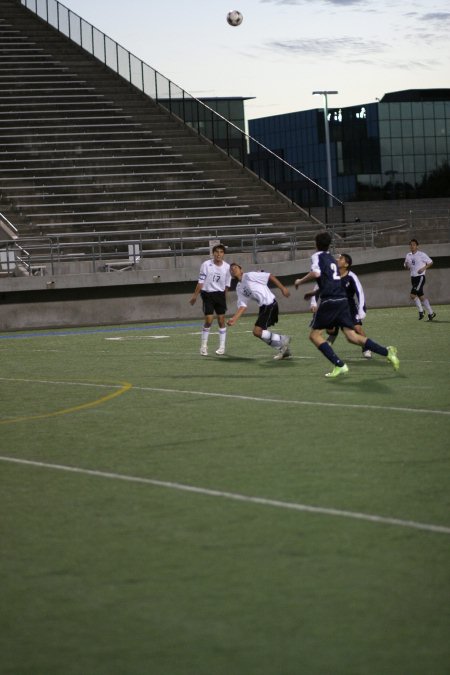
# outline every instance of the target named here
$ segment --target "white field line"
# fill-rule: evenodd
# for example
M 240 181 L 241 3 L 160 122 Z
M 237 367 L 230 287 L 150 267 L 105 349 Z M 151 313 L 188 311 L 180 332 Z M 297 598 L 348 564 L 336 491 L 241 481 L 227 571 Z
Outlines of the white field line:
M 221 398 L 235 400 L 286 405 L 294 405 L 351 409 L 387 411 L 407 413 L 418 413 L 450 416 L 450 410 L 414 408 L 395 406 L 386 406 L 367 404 L 353 404 L 330 402 L 325 402 L 291 399 L 281 399 L 250 396 L 217 392 L 208 392 L 192 390 L 165 388 L 132 386 L 133 391 L 156 392 L 171 394 L 181 394 Z M 21 382 L 58 385 L 66 385 L 92 387 L 113 388 L 119 388 L 122 386 L 114 383 L 109 384 L 74 382 L 8 378 L 0 377 L 0 381 Z
M 390 406 L 383 406 L 367 404 L 352 404 L 328 402 L 309 401 L 290 399 L 278 399 L 212 392 L 206 392 L 191 390 L 184 390 L 160 388 L 141 387 L 137 386 L 132 388 L 135 390 L 158 392 L 207 396 L 268 403 L 273 404 L 315 406 L 352 409 L 362 409 L 388 411 L 415 413 L 423 413 L 450 416 L 450 411 L 444 410 L 439 410 Z
M 140 336 L 124 337 L 120 336 L 116 337 L 105 337 L 104 339 L 108 341 L 129 341 L 134 340 L 132 341 L 141 340 L 152 340 L 167 339 L 171 336 L 163 335 L 142 335 Z
M 204 488 L 172 482 L 88 469 L 64 465 L 41 462 L 21 459 L 4 456 L 0 456 L 0 461 L 42 468 L 129 482 L 148 485 L 197 494 L 271 507 L 330 516 L 347 518 L 437 533 L 450 534 L 450 527 L 436 525 L 401 519 L 323 507 L 313 506 L 292 502 L 288 502 Z

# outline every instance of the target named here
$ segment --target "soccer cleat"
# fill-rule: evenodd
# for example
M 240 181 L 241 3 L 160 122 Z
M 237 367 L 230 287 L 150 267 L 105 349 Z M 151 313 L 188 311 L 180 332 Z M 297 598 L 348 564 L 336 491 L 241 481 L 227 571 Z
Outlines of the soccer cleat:
M 392 346 L 387 347 L 388 350 L 387 359 L 393 366 L 395 371 L 399 370 L 400 364 L 400 362 L 397 355 L 397 348 Z
M 216 351 L 215 353 L 218 355 L 224 355 L 225 353 L 225 348 L 224 346 L 220 346 Z
M 370 350 L 364 350 L 362 356 L 367 359 L 371 359 L 372 358 L 372 354 Z
M 291 338 L 288 336 L 283 336 L 281 340 L 281 345 L 279 349 L 278 348 L 278 353 L 274 356 L 274 360 L 280 360 L 284 358 L 287 358 L 286 354 L 291 355 L 289 349 L 289 345 Z
M 345 364 L 341 367 L 336 365 L 331 372 L 327 373 L 326 373 L 325 377 L 331 378 L 335 378 L 342 374 L 345 374 L 349 372 L 349 367 Z
M 424 312 L 419 312 L 419 320 L 422 320 L 424 317 Z
M 431 314 L 428 314 L 428 318 L 427 321 L 431 321 L 436 317 L 436 313 L 432 312 Z
M 207 346 L 202 344 L 200 349 L 200 353 L 202 356 L 206 356 L 208 355 L 208 351 Z

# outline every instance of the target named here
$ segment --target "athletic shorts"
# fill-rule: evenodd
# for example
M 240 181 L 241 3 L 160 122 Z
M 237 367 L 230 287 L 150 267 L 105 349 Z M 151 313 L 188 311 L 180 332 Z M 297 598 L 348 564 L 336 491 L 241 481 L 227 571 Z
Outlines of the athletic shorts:
M 263 329 L 263 330 L 278 323 L 279 309 L 276 299 L 271 305 L 264 305 L 260 306 L 257 320 L 254 325 Z
M 203 312 L 205 316 L 211 315 L 215 314 L 220 316 L 226 314 L 227 309 L 225 291 L 219 291 L 211 292 L 201 291 L 201 296 L 203 303 Z
M 351 314 L 347 298 L 341 299 L 327 299 L 321 301 L 311 323 L 311 328 L 314 330 L 321 330 L 332 327 L 344 327 L 353 328 L 354 324 Z
M 350 311 L 352 317 L 353 323 L 353 325 L 362 325 L 362 323 L 361 319 L 357 318 L 358 312 L 358 308 L 353 298 L 349 299 L 348 299 Z
M 423 288 L 425 284 L 426 279 L 425 275 L 419 275 L 417 276 L 412 276 L 411 279 L 412 286 L 410 294 L 421 297 L 423 294 Z

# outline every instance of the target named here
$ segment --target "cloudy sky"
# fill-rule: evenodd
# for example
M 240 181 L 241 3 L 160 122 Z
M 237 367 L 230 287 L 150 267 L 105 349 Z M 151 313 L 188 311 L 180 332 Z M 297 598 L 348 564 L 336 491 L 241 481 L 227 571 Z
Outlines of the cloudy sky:
M 339 94 L 329 98 L 329 106 L 346 106 L 375 101 L 386 92 L 414 88 L 450 88 L 450 2 L 445 0 L 291 0 L 178 0 L 64 0 L 64 4 L 154 68 L 194 96 L 247 96 L 256 98 L 246 103 L 247 118 L 253 118 L 321 107 L 321 97 L 312 96 L 312 90 L 338 90 Z M 225 19 L 228 9 L 238 9 L 244 14 L 244 23 L 238 28 L 229 27 Z

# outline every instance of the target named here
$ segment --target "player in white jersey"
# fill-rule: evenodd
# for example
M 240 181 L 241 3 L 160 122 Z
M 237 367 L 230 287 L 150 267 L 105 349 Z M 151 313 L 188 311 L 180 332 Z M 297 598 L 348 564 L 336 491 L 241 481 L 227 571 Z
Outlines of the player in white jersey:
M 417 307 L 419 312 L 419 320 L 424 319 L 424 306 L 428 315 L 428 321 L 432 321 L 436 315 L 433 311 L 429 301 L 424 295 L 423 289 L 426 281 L 425 275 L 427 269 L 431 267 L 433 263 L 432 259 L 424 252 L 418 249 L 419 245 L 417 239 L 410 239 L 410 251 L 406 256 L 404 263 L 404 267 L 410 271 L 412 287 L 411 286 L 410 297 Z
M 252 271 L 244 273 L 242 267 L 236 263 L 230 265 L 231 276 L 238 281 L 236 288 L 237 296 L 237 310 L 233 317 L 228 320 L 228 326 L 234 325 L 247 308 L 249 300 L 254 300 L 259 306 L 258 317 L 253 329 L 253 335 L 260 339 L 273 348 L 277 349 L 277 354 L 272 358 L 279 360 L 290 357 L 291 353 L 289 349 L 290 337 L 272 332 L 268 328 L 278 323 L 279 311 L 278 304 L 275 296 L 268 287 L 269 282 L 273 283 L 281 292 L 284 297 L 290 297 L 290 291 L 272 274 L 265 272 Z
M 219 346 L 215 353 L 222 356 L 225 352 L 226 332 L 225 314 L 227 310 L 226 299 L 226 294 L 231 284 L 230 265 L 224 261 L 225 248 L 222 244 L 218 244 L 213 247 L 213 258 L 202 263 L 196 287 L 189 303 L 194 305 L 200 293 L 203 303 L 204 323 L 202 328 L 200 354 L 204 356 L 208 356 L 208 342 L 211 326 L 216 313 L 219 329 Z

